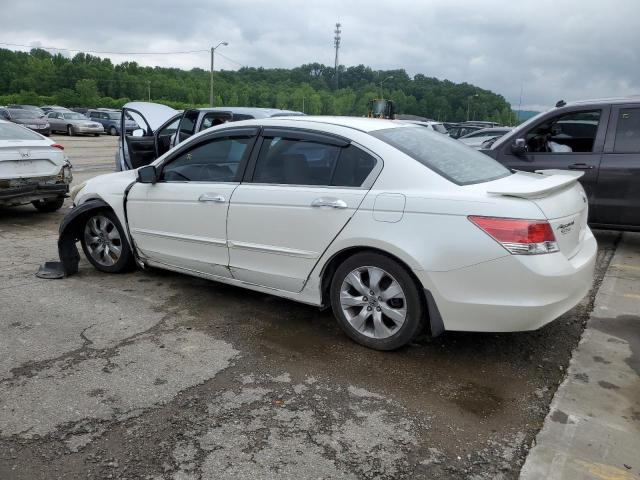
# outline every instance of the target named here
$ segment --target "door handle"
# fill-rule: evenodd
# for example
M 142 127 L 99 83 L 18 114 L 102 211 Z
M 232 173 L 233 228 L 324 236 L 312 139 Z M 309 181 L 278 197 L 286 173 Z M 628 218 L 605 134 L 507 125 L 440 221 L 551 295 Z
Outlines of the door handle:
M 207 193 L 205 193 L 199 196 L 198 201 L 200 202 L 224 203 L 226 202 L 225 197 L 219 194 Z
M 588 170 L 596 168 L 592 165 L 590 165 L 583 163 L 575 163 L 577 164 L 572 164 L 568 166 L 569 171 L 570 170 Z
M 329 198 L 317 198 L 311 202 L 311 206 L 315 208 L 326 207 L 337 209 L 347 209 L 347 203 L 342 200 Z

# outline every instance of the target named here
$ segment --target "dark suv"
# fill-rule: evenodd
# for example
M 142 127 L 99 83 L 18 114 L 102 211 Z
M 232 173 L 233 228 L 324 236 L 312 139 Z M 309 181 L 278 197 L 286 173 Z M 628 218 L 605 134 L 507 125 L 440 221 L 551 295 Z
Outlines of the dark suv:
M 512 169 L 530 171 L 546 169 L 564 169 L 581 171 L 585 174 L 580 180 L 588 195 L 589 207 L 589 224 L 595 228 L 640 231 L 640 97 L 628 97 L 566 103 L 560 100 L 553 109 L 535 116 L 499 139 L 490 147 L 481 151 Z

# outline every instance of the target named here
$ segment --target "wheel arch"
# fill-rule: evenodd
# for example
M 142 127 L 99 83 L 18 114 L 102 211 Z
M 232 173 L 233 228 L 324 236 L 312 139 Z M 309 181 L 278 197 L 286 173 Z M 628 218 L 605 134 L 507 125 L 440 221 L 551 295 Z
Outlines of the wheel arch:
M 424 287 L 408 263 L 399 257 L 381 248 L 370 246 L 350 246 L 342 249 L 332 255 L 325 263 L 320 272 L 320 284 L 321 304 L 324 306 L 330 305 L 329 295 L 331 282 L 337 269 L 345 260 L 358 253 L 369 252 L 375 253 L 386 256 L 400 265 L 409 275 L 416 284 L 420 295 L 420 299 L 427 317 L 427 322 L 430 335 L 434 337 L 440 334 L 444 331 L 443 321 L 435 301 L 431 292 Z
M 91 215 L 100 210 L 107 210 L 113 212 L 120 221 L 120 218 L 116 211 L 109 203 L 98 197 L 93 197 L 86 200 L 81 204 L 72 209 L 63 219 L 59 227 L 58 250 L 59 257 L 64 269 L 65 275 L 71 275 L 77 273 L 80 256 L 76 244 L 82 234 L 85 221 Z M 131 245 L 130 239 L 125 235 L 125 240 Z M 122 227 L 127 233 L 127 228 Z

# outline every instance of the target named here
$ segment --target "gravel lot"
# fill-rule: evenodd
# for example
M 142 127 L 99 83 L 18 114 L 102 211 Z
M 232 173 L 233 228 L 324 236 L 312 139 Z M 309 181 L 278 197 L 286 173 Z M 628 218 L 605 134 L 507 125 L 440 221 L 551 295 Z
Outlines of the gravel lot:
M 540 427 L 591 307 L 594 292 L 575 309 L 538 332 L 512 334 L 477 334 L 447 333 L 434 340 L 425 339 L 396 353 L 380 353 L 355 345 L 340 332 L 330 312 L 256 293 L 156 269 L 121 275 L 101 274 L 82 259 L 79 274 L 64 280 L 39 280 L 33 275 L 40 263 L 56 258 L 57 227 L 67 208 L 53 214 L 39 214 L 30 206 L 0 210 L 0 386 L 0 479 L 103 478 L 193 479 L 461 478 L 516 478 L 529 446 Z M 58 137 L 75 165 L 75 182 L 112 170 L 115 137 Z M 600 247 L 597 281 L 601 278 L 618 240 L 618 234 L 597 232 Z

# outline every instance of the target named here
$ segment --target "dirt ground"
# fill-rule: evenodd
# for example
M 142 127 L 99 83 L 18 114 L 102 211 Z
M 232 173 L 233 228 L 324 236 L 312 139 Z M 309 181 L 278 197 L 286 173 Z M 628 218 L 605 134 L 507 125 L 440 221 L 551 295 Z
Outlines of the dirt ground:
M 323 479 L 336 478 L 427 479 L 516 479 L 529 446 L 540 427 L 591 309 L 594 291 L 574 310 L 539 331 L 513 334 L 469 334 L 448 332 L 433 340 L 425 338 L 397 352 L 381 353 L 357 346 L 341 333 L 330 312 L 233 287 L 159 270 L 138 271 L 123 275 L 107 275 L 94 270 L 83 257 L 78 275 L 62 280 L 40 280 L 33 275 L 41 262 L 56 258 L 57 228 L 67 208 L 45 215 L 27 206 L 0 211 L 0 479 L 104 478 L 153 479 Z M 113 169 L 114 138 L 59 138 L 75 166 L 75 182 Z M 619 236 L 610 232 L 596 232 L 600 246 L 596 283 L 601 279 Z

